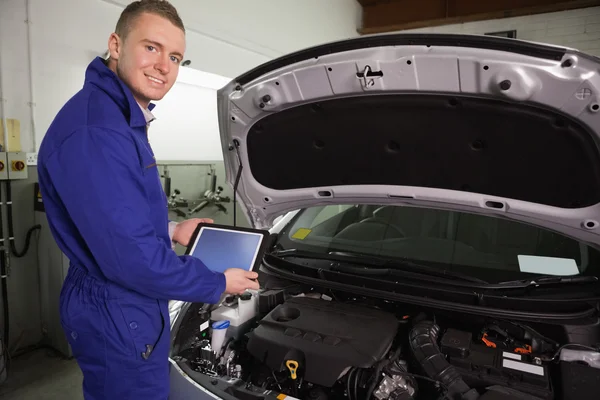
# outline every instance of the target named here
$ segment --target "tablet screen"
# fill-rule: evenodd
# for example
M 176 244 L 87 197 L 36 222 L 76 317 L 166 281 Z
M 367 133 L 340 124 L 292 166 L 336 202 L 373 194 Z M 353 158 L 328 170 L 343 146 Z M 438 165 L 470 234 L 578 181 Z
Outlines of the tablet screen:
M 251 270 L 255 264 L 261 244 L 264 238 L 262 234 L 251 232 L 247 232 L 209 227 L 201 227 L 189 255 L 200 259 L 211 271 L 222 272 L 230 268 L 238 268 L 247 270 Z

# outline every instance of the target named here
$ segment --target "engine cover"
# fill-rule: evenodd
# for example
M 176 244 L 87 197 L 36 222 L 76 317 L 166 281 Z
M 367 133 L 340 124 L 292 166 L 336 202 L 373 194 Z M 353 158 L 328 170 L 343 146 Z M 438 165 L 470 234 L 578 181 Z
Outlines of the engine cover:
M 275 371 L 287 371 L 286 362 L 291 360 L 298 362 L 298 378 L 303 377 L 305 381 L 324 386 L 331 387 L 351 367 L 369 368 L 386 355 L 391 346 L 399 325 L 397 318 L 392 314 L 379 310 L 325 300 L 303 297 L 295 297 L 278 306 L 260 321 L 258 326 L 249 336 L 248 349 L 249 353 Z

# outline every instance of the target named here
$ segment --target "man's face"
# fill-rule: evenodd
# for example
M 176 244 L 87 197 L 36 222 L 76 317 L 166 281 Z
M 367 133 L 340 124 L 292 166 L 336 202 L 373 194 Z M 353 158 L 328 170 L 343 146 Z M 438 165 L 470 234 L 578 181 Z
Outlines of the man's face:
M 135 20 L 124 42 L 116 34 L 112 34 L 109 40 L 110 56 L 116 69 L 117 74 L 131 90 L 135 98 L 143 107 L 147 107 L 149 102 L 162 99 L 171 88 L 176 80 L 185 49 L 185 33 L 165 18 L 152 14 L 144 13 Z

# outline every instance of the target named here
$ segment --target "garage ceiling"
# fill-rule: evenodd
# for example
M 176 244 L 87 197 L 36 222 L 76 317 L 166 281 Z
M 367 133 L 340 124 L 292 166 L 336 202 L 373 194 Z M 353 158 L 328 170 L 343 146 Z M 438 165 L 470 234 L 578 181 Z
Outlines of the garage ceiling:
M 571 9 L 600 6 L 600 0 L 496 0 L 492 1 L 472 0 L 357 0 L 363 8 L 363 16 L 362 27 L 357 31 L 361 34 L 369 34 L 387 32 L 476 21 L 519 16 L 567 10 Z

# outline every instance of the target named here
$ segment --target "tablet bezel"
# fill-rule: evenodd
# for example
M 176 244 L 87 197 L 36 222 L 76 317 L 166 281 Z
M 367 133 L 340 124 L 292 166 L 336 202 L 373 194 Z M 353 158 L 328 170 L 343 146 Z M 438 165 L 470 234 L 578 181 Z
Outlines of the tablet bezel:
M 202 228 L 212 228 L 237 232 L 241 232 L 258 234 L 263 236 L 254 261 L 254 263 L 249 271 L 257 271 L 262 262 L 269 245 L 270 231 L 265 230 L 241 227 L 235 227 L 228 225 L 201 222 L 196 227 L 192 235 L 184 254 L 194 257 L 191 253 L 198 239 L 199 234 Z

